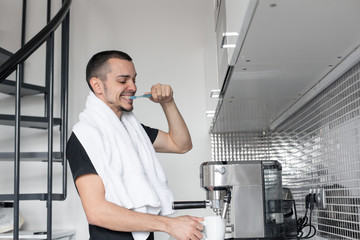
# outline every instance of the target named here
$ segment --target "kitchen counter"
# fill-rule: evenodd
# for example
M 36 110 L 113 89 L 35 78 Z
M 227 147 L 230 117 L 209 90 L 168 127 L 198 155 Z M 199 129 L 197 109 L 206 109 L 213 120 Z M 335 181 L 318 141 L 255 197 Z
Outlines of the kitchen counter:
M 76 234 L 75 230 L 53 230 L 52 237 L 52 239 L 76 240 Z M 35 234 L 33 233 L 43 232 L 41 231 L 20 231 L 19 234 L 19 239 L 29 239 L 33 240 L 38 239 L 47 239 L 47 237 L 46 233 L 42 234 Z M 9 240 L 13 239 L 13 232 L 8 232 L 10 233 L 6 233 L 0 234 L 0 239 L 4 239 Z

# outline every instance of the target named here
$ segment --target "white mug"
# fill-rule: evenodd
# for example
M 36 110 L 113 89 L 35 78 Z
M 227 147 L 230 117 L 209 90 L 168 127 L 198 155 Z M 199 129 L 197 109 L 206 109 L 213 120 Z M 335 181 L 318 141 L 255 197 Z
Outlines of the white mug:
M 206 240 L 224 240 L 225 236 L 225 234 L 226 220 L 221 218 L 220 216 L 206 216 L 205 218 L 204 216 L 204 221 L 202 223 L 204 227 L 203 234 L 203 239 Z

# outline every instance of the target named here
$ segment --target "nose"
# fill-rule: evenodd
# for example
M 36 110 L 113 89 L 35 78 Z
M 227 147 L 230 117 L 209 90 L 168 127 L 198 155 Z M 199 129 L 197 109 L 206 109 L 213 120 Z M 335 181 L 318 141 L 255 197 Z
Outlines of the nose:
M 128 90 L 129 91 L 136 92 L 137 88 L 135 82 L 133 81 L 128 81 L 127 91 Z

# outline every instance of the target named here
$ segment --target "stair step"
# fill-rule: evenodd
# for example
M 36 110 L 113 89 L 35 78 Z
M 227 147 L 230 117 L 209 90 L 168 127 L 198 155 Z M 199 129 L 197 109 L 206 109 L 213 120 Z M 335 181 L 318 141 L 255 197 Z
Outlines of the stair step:
M 2 65 L 12 54 L 12 53 L 0 47 L 0 65 Z
M 25 127 L 43 129 L 47 129 L 48 127 L 48 118 L 43 117 L 27 116 L 21 116 L 20 121 L 21 119 L 21 124 L 20 122 L 21 127 Z M 14 126 L 15 124 L 15 116 L 13 115 L 4 114 L 0 114 L 0 125 Z M 54 118 L 54 126 L 62 124 L 61 123 L 61 119 L 59 118 Z
M 46 91 L 48 90 L 44 87 L 26 83 L 22 83 L 21 86 L 21 96 L 26 96 L 39 94 L 48 92 Z M 11 80 L 5 80 L 0 83 L 0 92 L 5 94 L 14 95 L 15 95 L 16 91 L 16 85 L 15 81 Z
M 46 93 L 47 91 L 45 87 L 35 85 L 26 83 L 22 83 L 21 96 L 36 95 L 34 94 Z M 15 82 L 15 81 L 4 79 L 6 80 L 0 81 L 0 93 L 14 95 L 16 91 Z M 0 65 L 2 65 L 12 54 L 12 53 L 0 47 Z
M 20 200 L 40 200 L 44 201 L 47 200 L 48 193 L 30 193 L 28 194 L 20 194 L 19 196 Z M 13 201 L 14 199 L 14 194 L 0 194 L 0 201 Z M 59 194 L 53 193 L 52 195 L 52 199 L 56 201 L 63 201 L 64 199 L 64 198 L 63 194 Z
M 20 161 L 35 162 L 47 162 L 48 154 L 47 152 L 21 152 L 20 155 Z M 14 161 L 14 152 L 0 152 L 0 161 Z M 62 162 L 62 153 L 60 152 L 53 152 L 53 162 Z

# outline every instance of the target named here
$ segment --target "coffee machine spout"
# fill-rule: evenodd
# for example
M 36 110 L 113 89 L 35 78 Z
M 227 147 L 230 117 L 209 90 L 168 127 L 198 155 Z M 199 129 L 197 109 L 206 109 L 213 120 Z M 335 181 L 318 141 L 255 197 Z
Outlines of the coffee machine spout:
M 224 205 L 221 217 L 224 219 L 225 219 L 228 211 L 231 200 L 231 190 L 228 188 L 226 191 L 226 195 L 224 197 Z

